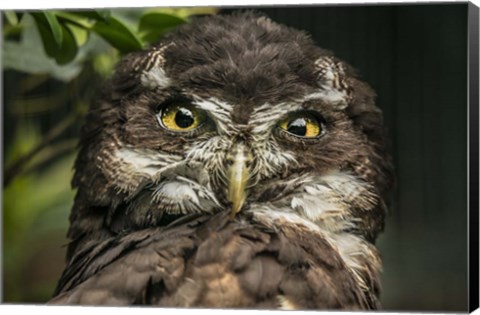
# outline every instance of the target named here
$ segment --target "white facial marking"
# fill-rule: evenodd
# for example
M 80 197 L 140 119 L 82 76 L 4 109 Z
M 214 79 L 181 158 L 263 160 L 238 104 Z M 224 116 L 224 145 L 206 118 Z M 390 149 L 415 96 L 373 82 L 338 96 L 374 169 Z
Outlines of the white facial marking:
M 305 96 L 305 101 L 310 100 L 321 100 L 334 106 L 339 110 L 345 109 L 348 105 L 348 95 L 346 86 L 342 79 L 345 74 L 344 67 L 341 63 L 335 62 L 331 57 L 323 57 L 315 60 L 315 66 L 320 70 L 320 74 L 318 82 L 320 89 L 312 94 Z
M 225 116 L 229 116 L 231 111 L 233 110 L 233 105 L 220 100 L 216 98 L 201 99 L 201 98 L 196 97 L 194 103 L 196 105 L 200 108 L 207 111 L 212 111 L 216 113 L 219 113 Z
M 170 86 L 170 79 L 166 75 L 163 67 L 165 63 L 165 59 L 163 55 L 165 50 L 169 47 L 175 44 L 169 43 L 162 46 L 153 48 L 154 49 L 147 53 L 146 59 L 147 63 L 146 64 L 142 63 L 135 66 L 136 72 L 143 68 L 143 72 L 141 75 L 141 83 L 145 86 L 152 89 L 157 88 L 164 88 Z
M 123 147 L 115 151 L 115 157 L 122 160 L 124 164 L 127 164 L 130 169 L 135 173 L 139 173 L 147 175 L 151 177 L 155 175 L 160 171 L 167 166 L 171 165 L 173 163 L 181 161 L 181 157 L 167 154 L 161 154 L 153 151 L 147 150 L 139 150 L 127 147 Z
M 338 171 L 335 171 L 331 173 L 317 178 L 310 179 L 310 183 L 306 182 L 302 187 L 304 192 L 295 195 L 291 201 L 291 207 L 310 220 L 332 231 L 341 231 L 354 226 L 355 222 L 351 217 L 349 211 L 350 207 L 359 207 L 366 210 L 371 209 L 375 205 L 377 200 L 376 195 L 371 192 L 371 187 L 365 182 L 350 174 Z
M 356 220 L 349 214 L 349 207 L 356 204 L 367 206 L 375 206 L 375 195 L 369 191 L 369 185 L 349 174 L 337 171 L 322 177 L 315 177 L 307 176 L 298 178 L 288 183 L 293 185 L 304 182 L 301 186 L 304 192 L 295 194 L 290 203 L 283 207 L 279 207 L 270 203 L 254 204 L 247 211 L 252 213 L 255 221 L 259 222 L 275 230 L 281 230 L 287 225 L 301 225 L 325 240 L 336 249 L 344 262 L 363 290 L 368 291 L 370 287 L 369 282 L 378 276 L 381 268 L 381 263 L 376 249 L 365 240 L 355 235 L 345 232 L 348 228 L 354 227 Z M 353 203 L 346 202 L 348 200 Z
M 372 187 L 367 183 L 348 173 L 338 171 L 334 171 L 323 176 L 305 176 L 299 177 L 284 183 L 288 187 L 292 187 L 292 191 L 284 196 L 279 196 L 279 199 L 275 198 L 275 203 L 274 210 L 270 211 L 276 213 L 281 212 L 294 214 L 306 221 L 316 225 L 323 230 L 333 232 L 341 232 L 354 227 L 358 220 L 350 211 L 354 207 L 362 209 L 366 211 L 373 208 L 378 202 L 378 196 L 372 192 Z M 252 207 L 258 206 L 253 202 Z M 290 217 L 292 219 L 298 220 L 298 218 Z
M 283 103 L 273 106 L 267 103 L 256 108 L 248 124 L 253 139 L 250 143 L 255 166 L 251 173 L 263 178 L 268 177 L 293 163 L 297 163 L 294 155 L 281 149 L 271 132 L 275 127 L 281 117 L 293 110 L 301 109 L 301 104 Z M 219 134 L 207 140 L 203 140 L 192 144 L 187 147 L 187 159 L 197 161 L 201 161 L 209 172 L 214 172 L 215 179 L 220 179 L 227 174 L 219 173 L 222 168 L 224 158 L 226 153 L 232 145 L 232 140 L 234 135 L 240 132 L 239 128 L 243 128 L 246 126 L 239 126 L 232 121 L 232 113 L 234 109 L 234 105 L 215 98 L 204 99 L 193 94 L 193 104 L 200 109 L 206 111 L 214 121 Z
M 347 95 L 346 91 L 342 91 L 335 89 L 328 85 L 323 85 L 321 90 L 305 96 L 304 101 L 313 101 L 318 100 L 334 106 L 337 110 L 341 110 L 345 109 L 348 105 L 347 100 Z
M 168 87 L 171 83 L 171 79 L 167 76 L 164 70 L 164 69 L 159 66 L 156 66 L 147 71 L 144 71 L 141 75 L 141 81 L 142 85 L 148 88 L 152 89 L 159 88 L 163 89 Z
M 281 149 L 280 148 L 276 140 L 272 137 L 268 141 L 264 142 L 256 143 L 255 151 L 256 153 L 254 157 L 256 162 L 255 167 L 252 171 L 253 174 L 257 174 L 261 177 L 268 177 L 279 172 L 285 167 L 292 166 L 297 163 L 295 156 L 293 154 Z
M 272 105 L 269 102 L 255 108 L 248 123 L 249 126 L 252 126 L 252 134 L 257 141 L 265 140 L 270 134 L 271 131 L 283 116 L 290 112 L 302 109 L 303 98 L 297 102 L 280 103 Z M 212 98 L 204 99 L 193 95 L 194 100 L 193 104 L 199 108 L 209 113 L 215 121 L 217 125 L 220 134 L 225 134 L 230 135 L 238 131 L 238 127 L 232 120 L 232 114 L 235 106 L 216 98 Z
M 261 138 L 265 138 L 270 132 L 279 122 L 281 118 L 290 112 L 295 111 L 302 109 L 301 103 L 279 103 L 274 105 L 267 103 L 254 109 L 254 111 L 249 122 L 250 125 L 254 126 L 252 132 L 256 136 Z
M 220 152 L 227 152 L 230 144 L 228 140 L 224 137 L 219 136 L 215 136 L 207 140 L 199 141 L 194 143 L 188 146 L 186 152 L 186 160 L 200 161 L 208 172 L 212 171 L 222 164 L 224 157 L 225 156 L 217 154 Z
M 202 185 L 188 178 L 181 176 L 177 176 L 173 179 L 167 179 L 156 187 L 153 194 L 153 202 L 160 202 L 161 204 L 168 205 L 164 210 L 168 213 L 172 213 L 177 214 L 179 213 L 204 212 L 210 213 L 222 207 L 211 190 L 209 185 Z
M 199 206 L 199 200 L 196 194 L 192 188 L 188 183 L 177 181 L 169 181 L 164 184 L 159 186 L 155 192 L 154 196 L 156 197 L 160 196 L 168 198 L 172 200 L 178 200 L 178 203 L 182 203 L 186 200 L 190 201 Z
M 231 134 L 233 127 L 231 113 L 233 110 L 234 106 L 228 103 L 222 101 L 215 98 L 204 99 L 195 97 L 193 104 L 210 114 L 215 121 L 220 134 Z

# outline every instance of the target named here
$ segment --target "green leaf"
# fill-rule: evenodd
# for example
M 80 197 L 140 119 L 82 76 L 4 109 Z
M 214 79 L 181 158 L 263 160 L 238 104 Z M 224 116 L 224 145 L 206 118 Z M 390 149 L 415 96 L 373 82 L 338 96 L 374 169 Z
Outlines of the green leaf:
M 53 12 L 47 11 L 43 12 L 43 13 L 49 25 L 55 40 L 58 45 L 61 45 L 63 40 L 63 32 L 61 27 L 56 17 Z
M 150 8 L 145 10 L 146 12 L 144 13 L 164 13 L 173 15 L 182 18 L 186 19 L 194 15 L 210 15 L 217 14 L 219 10 L 218 8 L 212 7 L 192 7 L 190 8 Z
M 65 23 L 64 25 L 68 28 L 73 36 L 78 47 L 80 47 L 84 45 L 88 40 L 89 36 L 89 32 L 87 29 L 83 28 L 71 23 Z
M 19 43 L 10 41 L 5 41 L 2 46 L 3 65 L 5 69 L 14 69 L 18 71 L 35 74 L 43 74 L 47 73 L 59 80 L 65 81 L 69 81 L 76 77 L 80 72 L 83 66 L 79 63 L 70 63 L 64 66 L 60 66 L 52 59 L 48 58 L 43 50 L 40 40 L 36 41 L 26 39 Z
M 83 68 L 85 63 L 90 61 L 96 56 L 100 54 L 108 54 L 112 60 L 117 60 L 118 51 L 95 33 L 90 33 L 88 41 L 84 45 L 79 47 L 77 55 L 73 61 L 61 66 L 53 59 L 46 54 L 38 28 L 34 22 L 33 18 L 30 14 L 26 14 L 22 19 L 22 23 L 18 24 L 24 26 L 20 39 L 8 40 L 6 38 L 0 46 L 0 52 L 2 56 L 2 64 L 5 69 L 12 69 L 25 73 L 43 75 L 52 75 L 55 79 L 68 82 L 77 77 Z
M 139 31 L 141 34 L 143 40 L 149 43 L 153 43 L 159 40 L 166 32 L 172 28 L 182 24 L 187 23 L 185 19 L 172 14 L 157 12 L 154 12 L 145 14 L 141 17 L 139 25 Z
M 18 24 L 24 26 L 20 39 L 11 40 L 5 39 L 0 47 L 0 52 L 2 55 L 2 62 L 4 69 L 12 69 L 25 73 L 43 75 L 50 75 L 59 80 L 68 82 L 77 77 L 86 63 L 100 54 L 109 54 L 112 60 L 116 60 L 118 51 L 94 33 L 90 35 L 88 40 L 84 45 L 79 47 L 77 55 L 73 61 L 65 65 L 60 65 L 53 59 L 46 54 L 38 28 L 34 22 L 33 18 L 30 14 L 26 14 L 22 19 L 22 23 Z
M 90 29 L 93 27 L 94 23 L 89 18 L 69 12 L 62 11 L 58 11 L 56 14 L 57 17 L 60 22 L 63 23 L 69 22 L 76 25 L 86 29 Z
M 35 20 L 38 26 L 43 29 L 43 34 L 41 33 L 42 39 L 50 44 L 52 43 L 52 38 L 58 47 L 62 46 L 63 36 L 62 28 L 57 18 L 54 13 L 55 12 L 49 11 L 43 11 L 39 12 L 31 13 Z
M 78 50 L 78 46 L 74 36 L 71 31 L 62 25 L 62 31 L 64 39 L 60 48 L 58 52 L 54 57 L 58 64 L 63 65 L 68 63 L 74 59 L 77 54 Z
M 8 37 L 13 36 L 15 36 L 21 34 L 24 28 L 24 25 L 20 23 L 19 24 L 13 25 L 4 25 L 3 30 L 4 40 L 8 39 Z
M 92 29 L 95 32 L 123 54 L 126 53 L 143 49 L 143 43 L 139 37 L 129 27 L 119 20 L 112 16 L 108 18 L 108 22 L 100 21 L 96 22 Z
M 14 26 L 18 24 L 19 20 L 16 13 L 13 11 L 7 10 L 3 12 L 5 17 L 10 25 Z
M 90 19 L 98 21 L 102 21 L 107 22 L 111 15 L 111 14 L 110 10 L 104 9 L 102 10 L 78 10 L 65 12 L 71 14 Z
M 95 10 L 95 11 L 98 15 L 99 16 L 104 20 L 106 21 L 110 18 L 111 14 L 111 11 L 107 9 L 98 9 L 100 10 Z
M 63 25 L 59 24 L 57 19 L 58 26 L 61 33 L 62 41 L 58 44 L 51 31 L 50 24 L 45 22 L 44 18 L 42 15 L 35 13 L 34 17 L 37 24 L 38 29 L 40 33 L 45 51 L 47 55 L 55 59 L 58 64 L 61 65 L 66 64 L 74 59 L 78 51 L 77 43 L 75 39 L 70 30 Z

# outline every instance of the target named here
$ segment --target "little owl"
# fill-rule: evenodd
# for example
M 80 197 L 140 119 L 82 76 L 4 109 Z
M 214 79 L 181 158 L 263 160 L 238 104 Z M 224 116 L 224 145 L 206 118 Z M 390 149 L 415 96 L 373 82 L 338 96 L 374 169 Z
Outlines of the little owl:
M 378 307 L 380 260 L 374 241 L 383 228 L 387 197 L 392 183 L 391 159 L 386 152 L 381 110 L 374 103 L 374 91 L 358 79 L 351 68 L 328 51 L 317 47 L 306 33 L 273 22 L 261 14 L 248 12 L 223 16 L 201 17 L 175 30 L 147 50 L 129 54 L 120 61 L 113 76 L 90 109 L 82 131 L 73 184 L 78 189 L 70 219 L 67 263 L 50 304 L 152 305 L 170 307 L 269 308 L 290 309 L 374 309 Z

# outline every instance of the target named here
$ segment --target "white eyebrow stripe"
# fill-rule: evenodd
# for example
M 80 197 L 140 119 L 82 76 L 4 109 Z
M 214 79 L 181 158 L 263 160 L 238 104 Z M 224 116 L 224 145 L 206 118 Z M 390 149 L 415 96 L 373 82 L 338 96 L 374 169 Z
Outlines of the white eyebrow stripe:
M 228 117 L 230 117 L 232 111 L 234 106 L 233 105 L 219 100 L 215 98 L 204 99 L 196 98 L 195 98 L 193 102 L 193 104 L 204 110 Z
M 273 105 L 266 103 L 255 109 L 251 119 L 249 123 L 254 126 L 252 130 L 253 134 L 264 134 L 273 128 L 278 123 L 281 118 L 290 112 L 299 110 L 303 108 L 301 103 L 280 103 Z
M 308 100 L 315 99 L 327 100 L 328 96 L 323 89 L 322 92 L 315 92 L 307 95 L 297 101 L 285 102 L 273 104 L 269 103 L 265 103 L 255 108 L 248 123 L 252 127 L 252 133 L 256 135 L 266 135 L 286 114 L 303 109 L 303 103 Z M 215 98 L 211 98 L 205 99 L 194 95 L 192 104 L 205 111 L 214 119 L 220 132 L 226 134 L 230 134 L 236 131 L 236 125 L 233 123 L 232 116 L 235 106 L 234 105 Z
M 345 109 L 348 105 L 347 99 L 348 97 L 346 90 L 340 90 L 333 88 L 329 86 L 324 86 L 324 88 L 322 89 L 307 95 L 304 97 L 304 101 L 314 101 L 316 100 L 325 102 L 325 103 L 333 105 L 336 109 L 341 110 Z
M 198 97 L 194 97 L 193 105 L 207 112 L 215 120 L 218 130 L 222 133 L 230 134 L 233 130 L 232 113 L 234 107 L 233 105 L 214 98 L 203 99 Z

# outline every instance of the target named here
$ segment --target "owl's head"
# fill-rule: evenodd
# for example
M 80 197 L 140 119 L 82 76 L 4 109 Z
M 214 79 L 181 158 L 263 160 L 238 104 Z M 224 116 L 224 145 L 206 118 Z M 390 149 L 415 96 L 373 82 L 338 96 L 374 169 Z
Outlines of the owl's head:
M 303 220 L 333 232 L 347 230 L 373 241 L 383 225 L 384 200 L 391 183 L 390 159 L 385 150 L 381 111 L 374 105 L 374 93 L 368 85 L 358 80 L 350 67 L 327 51 L 315 46 L 310 37 L 302 32 L 275 23 L 262 15 L 245 13 L 235 15 L 198 18 L 193 23 L 180 27 L 159 43 L 145 51 L 129 54 L 119 63 L 115 74 L 103 91 L 101 98 L 91 106 L 82 134 L 81 149 L 75 166 L 76 172 L 73 183 L 79 189 L 71 218 L 70 236 L 113 234 L 149 226 L 164 225 L 179 217 L 196 213 L 214 213 L 228 210 L 238 220 L 254 217 L 258 220 Z

